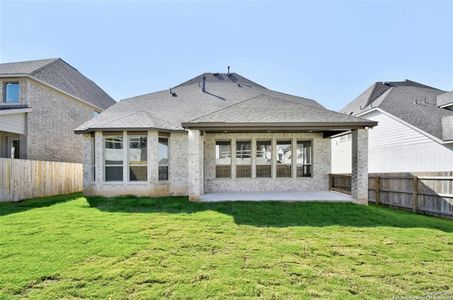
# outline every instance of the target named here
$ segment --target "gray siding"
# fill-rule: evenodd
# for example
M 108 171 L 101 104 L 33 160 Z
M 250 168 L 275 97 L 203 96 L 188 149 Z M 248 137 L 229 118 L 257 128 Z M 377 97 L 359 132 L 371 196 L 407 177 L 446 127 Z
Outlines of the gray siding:
M 398 172 L 452 171 L 453 167 L 453 145 L 442 145 L 434 140 L 411 127 L 379 111 L 375 111 L 363 116 L 371 120 L 378 121 L 379 125 L 369 130 L 369 173 Z M 332 169 L 333 173 L 351 173 L 351 140 L 346 138 L 336 138 L 332 140 Z

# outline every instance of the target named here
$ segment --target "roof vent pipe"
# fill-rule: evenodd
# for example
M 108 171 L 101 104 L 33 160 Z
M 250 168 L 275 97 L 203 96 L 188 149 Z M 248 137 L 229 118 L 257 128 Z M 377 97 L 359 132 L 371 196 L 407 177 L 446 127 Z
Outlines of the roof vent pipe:
M 206 76 L 203 76 L 202 79 L 202 91 L 205 92 L 206 90 L 205 86 L 206 88 Z
M 230 73 L 230 66 L 227 67 L 228 71 L 227 74 L 229 77 Z

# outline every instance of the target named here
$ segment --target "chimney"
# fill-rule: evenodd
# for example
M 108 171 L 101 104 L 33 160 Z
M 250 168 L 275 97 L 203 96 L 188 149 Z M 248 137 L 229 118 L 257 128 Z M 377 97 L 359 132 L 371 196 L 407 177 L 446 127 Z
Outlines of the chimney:
M 227 74 L 229 77 L 230 73 L 230 66 L 227 67 L 228 71 Z
M 206 78 L 204 75 L 202 78 L 202 91 L 205 92 L 206 90 L 205 86 L 206 84 L 205 85 L 206 79 Z

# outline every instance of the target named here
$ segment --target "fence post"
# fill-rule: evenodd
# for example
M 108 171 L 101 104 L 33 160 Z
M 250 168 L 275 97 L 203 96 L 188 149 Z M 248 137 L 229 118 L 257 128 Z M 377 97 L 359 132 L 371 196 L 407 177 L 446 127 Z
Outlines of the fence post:
M 376 205 L 378 205 L 380 204 L 380 200 L 381 180 L 380 176 L 376 176 L 375 179 L 375 201 Z
M 413 182 L 412 199 L 412 210 L 413 212 L 417 212 L 418 206 L 418 177 L 414 175 L 413 178 Z

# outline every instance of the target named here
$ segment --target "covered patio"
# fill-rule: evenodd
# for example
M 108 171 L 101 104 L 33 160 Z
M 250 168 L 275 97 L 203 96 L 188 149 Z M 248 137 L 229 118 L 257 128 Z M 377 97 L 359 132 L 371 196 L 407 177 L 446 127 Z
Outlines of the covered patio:
M 207 193 L 200 196 L 200 202 L 212 202 L 235 201 L 271 201 L 294 202 L 345 202 L 352 202 L 353 200 L 351 196 L 343 193 L 328 191 L 319 191 L 317 192 L 219 192 Z

